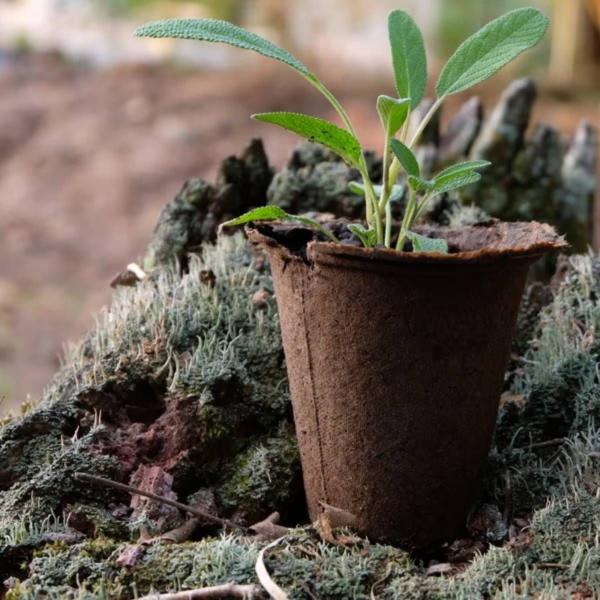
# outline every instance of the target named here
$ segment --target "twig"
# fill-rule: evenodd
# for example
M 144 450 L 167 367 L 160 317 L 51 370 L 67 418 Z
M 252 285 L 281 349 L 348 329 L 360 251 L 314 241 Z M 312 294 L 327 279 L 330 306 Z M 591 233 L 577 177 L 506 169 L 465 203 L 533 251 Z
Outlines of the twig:
M 101 477 L 79 472 L 74 475 L 76 479 L 124 491 L 134 495 L 138 495 L 143 496 L 164 504 L 172 506 L 206 521 L 212 523 L 231 529 L 238 529 L 246 531 L 246 528 L 229 520 L 221 518 L 185 504 L 137 488 Z
M 290 529 L 279 524 L 280 516 L 279 512 L 274 512 L 265 519 L 264 520 L 250 526 L 249 530 L 255 533 L 257 539 L 266 540 L 274 540 L 283 537 L 289 533 Z
M 253 584 L 244 585 L 229 583 L 227 584 L 172 593 L 158 594 L 152 594 L 144 596 L 138 600 L 185 600 L 208 599 L 222 599 L 233 598 L 252 599 L 262 597 L 262 593 L 259 587 Z
M 542 562 L 533 565 L 534 567 L 542 569 L 566 569 L 570 566 L 569 565 L 558 563 L 546 562 Z
M 552 446 L 559 444 L 560 444 L 566 441 L 566 438 L 562 437 L 564 438 L 559 438 L 551 439 L 546 441 L 530 444 L 527 449 L 542 448 Z

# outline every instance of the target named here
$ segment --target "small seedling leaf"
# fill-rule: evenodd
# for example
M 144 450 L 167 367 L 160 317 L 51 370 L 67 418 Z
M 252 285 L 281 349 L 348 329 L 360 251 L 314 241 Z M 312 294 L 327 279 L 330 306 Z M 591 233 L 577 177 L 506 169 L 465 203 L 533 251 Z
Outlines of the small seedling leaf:
M 422 178 L 414 175 L 409 175 L 408 180 L 409 185 L 414 191 L 419 192 L 427 192 L 432 191 L 434 186 L 434 182 Z
M 413 252 L 422 253 L 448 253 L 448 245 L 445 239 L 430 238 L 410 231 L 406 234 L 411 243 L 413 248 Z
M 373 229 L 367 229 L 360 224 L 349 224 L 348 228 L 361 242 L 365 247 L 370 248 L 375 246 L 376 242 L 376 231 Z
M 320 233 L 331 240 L 336 242 L 339 241 L 333 233 L 316 220 L 307 217 L 288 214 L 281 207 L 274 205 L 268 205 L 253 209 L 236 218 L 225 222 L 221 224 L 220 228 L 239 226 L 258 221 L 293 221 L 301 223 Z
M 319 118 L 297 113 L 285 112 L 276 112 L 272 113 L 261 113 L 252 116 L 255 120 L 274 124 L 314 142 L 321 144 L 331 149 L 350 165 L 356 168 L 360 168 L 362 150 L 359 142 L 352 134 L 329 122 Z
M 176 38 L 228 44 L 235 47 L 253 51 L 266 57 L 277 60 L 291 67 L 306 77 L 315 78 L 305 65 L 291 54 L 260 36 L 226 21 L 215 19 L 171 19 L 147 23 L 136 30 L 136 35 L 140 37 L 163 38 Z
M 389 198 L 389 202 L 396 202 L 402 200 L 404 196 L 405 191 L 404 186 L 398 184 L 394 184 L 392 188 Z M 350 182 L 348 185 L 349 190 L 353 193 L 360 196 L 365 196 L 365 188 L 364 184 L 357 182 Z M 380 196 L 382 192 L 382 185 L 374 185 L 373 188 L 377 196 Z
M 408 116 L 410 105 L 410 99 L 397 99 L 384 95 L 380 95 L 377 100 L 377 110 L 384 129 L 390 137 L 395 135 L 404 124 Z
M 411 175 L 416 177 L 420 177 L 420 168 L 417 159 L 411 150 L 404 144 L 398 140 L 395 139 L 391 141 L 392 151 L 408 175 Z
M 364 184 L 359 182 L 354 181 L 350 181 L 348 185 L 348 189 L 354 194 L 360 196 L 365 196 L 365 188 Z M 378 186 L 374 186 L 375 189 Z
M 479 160 L 467 161 L 450 166 L 437 174 L 433 181 L 433 189 L 437 195 L 454 190 L 476 182 L 481 178 L 480 174 L 476 172 L 476 169 L 481 169 L 490 165 L 489 161 Z
M 238 217 L 222 223 L 221 227 L 232 227 L 244 225 L 253 222 L 260 221 L 289 220 L 291 216 L 278 206 L 274 205 L 269 205 L 256 208 L 249 211 Z
M 439 98 L 463 91 L 487 79 L 526 50 L 536 45 L 543 38 L 548 26 L 548 18 L 541 12 L 533 8 L 524 8 L 514 10 L 492 21 L 462 43 L 444 66 L 436 86 L 436 91 Z
M 434 185 L 434 190 L 435 194 L 443 194 L 466 186 L 477 182 L 481 179 L 481 175 L 475 171 L 462 172 L 442 178 L 436 178 Z
M 397 90 L 400 97 L 410 99 L 411 108 L 415 108 L 421 101 L 425 91 L 427 80 L 427 61 L 425 47 L 421 32 L 411 16 L 402 10 L 396 10 L 391 12 L 388 18 L 388 30 Z
M 490 161 L 482 160 L 473 160 L 469 161 L 466 161 L 449 166 L 437 174 L 435 180 L 446 177 L 479 169 L 485 168 L 491 165 Z

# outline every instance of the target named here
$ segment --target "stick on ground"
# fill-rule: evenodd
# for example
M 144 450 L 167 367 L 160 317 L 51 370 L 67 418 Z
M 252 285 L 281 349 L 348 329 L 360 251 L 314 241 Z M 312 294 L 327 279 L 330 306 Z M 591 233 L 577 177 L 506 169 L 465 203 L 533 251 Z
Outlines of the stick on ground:
M 250 600 L 264 597 L 259 587 L 253 584 L 243 585 L 229 583 L 221 585 L 173 593 L 157 594 L 151 594 L 138 599 L 141 600 L 190 600 L 213 599 L 242 598 Z
M 197 517 L 207 522 L 217 524 L 225 528 L 236 529 L 247 531 L 245 528 L 229 520 L 218 517 L 196 508 L 140 489 L 105 478 L 84 473 L 75 473 L 75 478 L 80 481 L 84 481 L 124 491 L 133 494 L 143 496 L 164 504 L 172 506 Z

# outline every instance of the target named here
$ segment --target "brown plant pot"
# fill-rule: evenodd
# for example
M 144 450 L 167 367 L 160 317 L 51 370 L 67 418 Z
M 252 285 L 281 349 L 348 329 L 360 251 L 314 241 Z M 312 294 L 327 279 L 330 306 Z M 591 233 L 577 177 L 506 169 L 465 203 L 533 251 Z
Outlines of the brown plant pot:
M 514 327 L 529 265 L 544 253 L 565 245 L 550 226 L 533 223 L 494 223 L 490 225 L 428 231 L 448 240 L 451 254 L 418 254 L 311 241 L 300 254 L 274 240 L 271 226 L 247 230 L 251 241 L 267 249 L 272 267 L 309 512 L 314 521 L 323 502 L 355 514 L 358 530 L 372 539 L 416 547 L 447 540 L 460 533 L 470 508 L 477 498 L 481 471 L 490 447 Z

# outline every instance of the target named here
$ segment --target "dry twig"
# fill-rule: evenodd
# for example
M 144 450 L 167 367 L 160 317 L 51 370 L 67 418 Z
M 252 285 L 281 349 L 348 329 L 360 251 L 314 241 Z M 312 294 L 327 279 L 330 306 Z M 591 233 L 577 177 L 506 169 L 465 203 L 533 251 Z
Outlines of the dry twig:
M 225 528 L 246 530 L 247 529 L 229 520 L 218 517 L 201 510 L 161 496 L 108 479 L 84 473 L 75 473 L 75 478 L 80 481 L 84 481 L 116 489 L 137 495 L 143 496 L 164 504 L 175 507 L 182 511 L 189 513 L 207 522 L 217 524 Z
M 260 588 L 254 584 L 244 585 L 230 583 L 221 585 L 179 592 L 160 594 L 151 594 L 138 599 L 141 600 L 191 600 L 214 599 L 240 598 L 249 600 L 263 597 Z
M 283 537 L 289 533 L 290 529 L 279 524 L 280 519 L 280 515 L 278 512 L 274 512 L 265 519 L 264 520 L 250 526 L 249 529 L 256 534 L 255 538 L 262 540 L 274 540 Z

